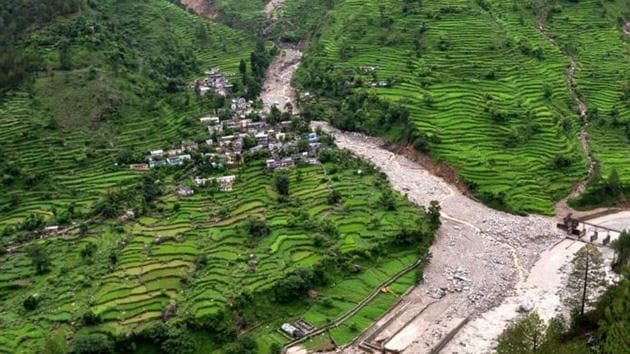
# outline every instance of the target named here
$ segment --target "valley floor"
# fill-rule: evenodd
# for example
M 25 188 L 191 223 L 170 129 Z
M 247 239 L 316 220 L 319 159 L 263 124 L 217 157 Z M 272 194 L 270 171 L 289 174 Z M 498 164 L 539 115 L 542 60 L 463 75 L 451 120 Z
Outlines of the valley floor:
M 424 274 L 424 281 L 410 292 L 398 306 L 374 325 L 356 344 L 368 343 L 377 346 L 381 344 L 388 349 L 409 352 L 426 352 L 440 343 L 444 337 L 466 319 L 485 313 L 500 304 L 505 297 L 515 293 L 518 284 L 527 282 L 530 271 L 538 259 L 540 253 L 565 237 L 556 229 L 555 219 L 538 216 L 520 217 L 491 209 L 463 195 L 455 188 L 431 174 L 420 165 L 400 155 L 395 154 L 385 149 L 381 140 L 354 133 L 343 133 L 323 123 L 313 124 L 334 135 L 338 146 L 369 160 L 384 172 L 395 189 L 406 195 L 413 203 L 426 206 L 433 200 L 439 201 L 442 208 L 443 224 L 437 240 L 431 249 L 432 259 Z M 463 330 L 474 327 L 474 320 Z M 534 298 L 533 303 L 543 300 Z M 352 347 L 359 353 L 359 347 Z

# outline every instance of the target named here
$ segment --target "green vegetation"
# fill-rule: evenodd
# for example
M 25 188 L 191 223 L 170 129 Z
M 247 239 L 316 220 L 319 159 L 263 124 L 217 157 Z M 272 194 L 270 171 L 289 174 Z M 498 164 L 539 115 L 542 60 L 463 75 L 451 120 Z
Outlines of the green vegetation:
M 340 127 L 381 134 L 392 140 L 412 143 L 418 150 L 431 152 L 433 159 L 444 161 L 456 167 L 461 177 L 480 200 L 496 208 L 517 212 L 551 213 L 555 201 L 566 195 L 574 182 L 585 175 L 585 161 L 576 136 L 580 123 L 576 107 L 565 84 L 565 74 L 569 58 L 549 42 L 537 29 L 542 1 L 362 1 L 338 1 L 307 50 L 303 65 L 295 79 L 302 90 L 316 94 L 319 98 L 305 103 L 305 112 L 315 117 L 328 119 Z M 627 78 L 627 39 L 623 39 L 618 15 L 629 12 L 624 1 L 552 1 L 549 27 L 552 35 L 568 48 L 575 43 L 590 67 L 582 68 L 582 56 L 578 55 L 577 89 L 594 108 L 601 103 L 600 116 L 616 107 L 621 118 L 626 111 L 622 89 Z M 620 129 L 597 128 L 595 123 L 592 129 L 593 150 L 604 166 L 605 175 L 616 166 L 623 181 L 627 179 L 625 158 L 621 152 L 627 150 L 627 141 Z M 408 121 L 418 130 L 412 134 L 404 122 L 408 113 Z M 394 115 L 391 107 L 397 107 L 407 114 Z M 595 24 L 588 23 L 595 12 L 598 17 Z M 611 138 L 604 143 L 602 136 L 611 132 Z M 376 98 L 390 102 L 378 104 Z M 403 118 L 390 121 L 395 115 Z
M 546 323 L 541 320 L 535 312 L 525 316 L 505 330 L 498 340 L 497 353 L 504 353 L 611 353 L 625 353 L 630 349 L 628 345 L 630 316 L 630 283 L 628 276 L 627 258 L 618 264 L 618 271 L 623 277 L 621 281 L 608 289 L 586 312 L 582 314 L 582 300 L 575 301 L 576 308 L 568 325 L 563 318 L 555 318 Z M 619 251 L 626 249 L 623 245 L 628 243 L 628 235 L 624 234 L 615 247 Z M 584 254 L 577 256 L 576 261 L 583 264 Z M 581 299 L 581 294 L 576 295 Z
M 252 162 L 238 172 L 238 180 L 233 192 L 219 193 L 211 189 L 200 189 L 191 197 L 180 199 L 174 196 L 173 186 L 186 177 L 165 169 L 155 176 L 164 182 L 163 191 L 141 218 L 123 223 L 106 221 L 91 224 L 84 237 L 70 238 L 51 237 L 36 247 L 46 255 L 46 273 L 40 273 L 37 259 L 42 253 L 22 252 L 4 256 L 1 264 L 0 297 L 5 308 L 13 308 L 2 322 L 1 347 L 11 350 L 19 341 L 22 349 L 33 350 L 42 346 L 49 331 L 58 324 L 70 324 L 79 329 L 75 349 L 104 338 L 95 333 L 105 333 L 107 341 L 98 345 L 108 346 L 108 340 L 123 348 L 150 342 L 165 350 L 170 346 L 195 348 L 199 346 L 247 345 L 236 340 L 236 328 L 256 328 L 254 337 L 260 350 L 267 351 L 273 343 L 281 344 L 288 340 L 275 332 L 282 323 L 302 317 L 319 327 L 339 316 L 360 301 L 379 284 L 426 253 L 432 241 L 432 217 L 412 207 L 398 195 L 390 192 L 393 209 L 382 207 L 378 191 L 387 189 L 386 182 L 371 166 L 340 153 L 334 153 L 332 160 L 323 166 L 300 167 L 282 175 L 290 187 L 289 195 L 278 194 L 273 177 L 265 173 L 262 162 Z M 418 236 L 399 247 L 396 240 L 401 229 Z M 370 316 L 376 316 L 392 302 L 378 300 Z M 155 333 L 154 326 L 170 313 L 173 319 Z M 339 194 L 338 203 L 328 204 L 330 188 Z M 121 342 L 118 336 L 130 331 L 137 334 Z M 401 294 L 411 283 L 406 281 L 394 291 Z M 306 295 L 312 289 L 317 290 L 315 299 Z M 28 299 L 38 293 L 35 305 Z M 358 169 L 364 171 L 360 178 L 354 173 Z M 28 314 L 17 311 L 28 307 Z M 19 334 L 28 329 L 27 337 Z
M 553 206 L 585 172 L 585 161 L 576 137 L 580 124 L 576 106 L 564 82 L 570 54 L 579 62 L 574 87 L 588 104 L 592 150 L 600 165 L 586 193 L 572 204 L 583 207 L 615 204 L 629 194 L 630 170 L 627 162 L 630 96 L 627 40 L 619 27 L 630 11 L 624 0 L 541 1 L 457 0 L 418 1 L 398 0 L 290 0 L 269 22 L 261 12 L 265 1 L 214 0 L 215 22 L 184 11 L 177 1 L 69 0 L 36 1 L 16 0 L 0 4 L 0 280 L 0 353 L 24 352 L 275 353 L 290 339 L 277 330 L 284 323 L 303 319 L 320 328 L 350 311 L 382 284 L 426 255 L 439 224 L 439 204 L 420 210 L 391 189 L 373 166 L 330 147 L 319 156 L 323 164 L 302 166 L 276 174 L 265 171 L 264 154 L 245 155 L 246 166 L 227 170 L 202 161 L 203 150 L 180 168 L 165 167 L 147 172 L 129 170 L 129 165 L 143 160 L 147 151 L 166 148 L 184 140 L 203 143 L 209 136 L 197 118 L 230 105 L 224 96 L 197 96 L 192 84 L 210 66 L 232 73 L 235 93 L 253 100 L 260 94 L 265 71 L 278 49 L 268 41 L 309 42 L 304 62 L 295 79 L 299 89 L 313 93 L 301 102 L 304 120 L 293 120 L 295 130 L 305 134 L 309 119 L 327 119 L 343 129 L 362 131 L 412 146 L 439 161 L 453 165 L 474 194 L 489 206 L 517 213 L 551 213 Z M 567 343 L 582 348 L 590 334 L 605 353 L 627 350 L 628 280 L 607 291 L 594 310 L 577 316 L 570 329 L 544 328 L 534 316 L 513 331 L 540 333 L 558 349 Z M 310 348 L 323 348 L 331 340 L 345 345 L 386 311 L 421 275 L 421 267 L 396 281 L 345 322 L 307 343 Z M 233 192 L 219 192 L 217 183 L 194 189 L 194 195 L 178 198 L 176 189 L 198 174 L 217 177 L 228 173 L 237 175 Z M 539 15 L 544 12 L 548 30 L 564 50 L 554 47 L 537 30 Z M 612 245 L 621 253 L 617 270 L 627 272 L 627 237 Z M 509 335 L 510 341 L 536 352 L 539 341 L 525 343 L 522 335 Z M 271 110 L 269 123 L 291 120 L 289 114 Z M 301 138 L 295 149 L 304 153 L 310 146 Z M 247 149 L 256 146 L 257 140 L 244 138 Z
M 136 2 L 107 0 L 81 2 L 80 10 L 48 11 L 34 17 L 33 21 L 47 13 L 60 14 L 73 13 L 65 18 L 55 18 L 47 15 L 48 24 L 24 31 L 12 45 L 16 52 L 31 54 L 39 60 L 36 65 L 30 66 L 20 87 L 8 93 L 0 103 L 0 181 L 0 231 L 8 226 L 26 226 L 27 219 L 41 217 L 50 223 L 69 223 L 84 216 L 95 202 L 110 189 L 134 186 L 140 179 L 140 174 L 128 170 L 128 163 L 140 161 L 147 150 L 161 148 L 186 139 L 207 139 L 196 122 L 199 116 L 222 104 L 218 98 L 199 100 L 192 90 L 184 89 L 188 82 L 199 77 L 206 68 L 216 66 L 228 71 L 236 72 L 241 59 L 249 60 L 254 48 L 254 39 L 243 33 L 189 14 L 167 1 L 155 0 Z M 34 11 L 45 11 L 35 6 Z M 205 36 L 199 36 L 201 27 Z M 64 65 L 59 58 L 66 57 Z

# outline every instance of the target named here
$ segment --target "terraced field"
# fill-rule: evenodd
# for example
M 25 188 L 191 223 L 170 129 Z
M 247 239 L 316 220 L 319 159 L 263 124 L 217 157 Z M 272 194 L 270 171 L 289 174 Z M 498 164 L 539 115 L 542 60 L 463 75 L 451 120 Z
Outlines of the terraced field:
M 630 146 L 629 130 L 625 127 L 630 119 L 630 98 L 627 94 L 630 80 L 630 38 L 623 33 L 623 17 L 627 19 L 630 12 L 630 4 L 626 1 L 599 1 L 588 0 L 577 2 L 563 2 L 563 7 L 554 7 L 557 11 L 552 12 L 547 20 L 547 25 L 551 34 L 557 39 L 560 44 L 568 48 L 574 53 L 579 66 L 576 77 L 576 89 L 584 98 L 591 113 L 590 118 L 591 122 L 589 130 L 592 149 L 602 168 L 602 175 L 606 177 L 615 168 L 624 183 L 630 183 L 630 164 L 628 164 L 628 150 Z M 551 2 L 550 6 L 556 5 L 560 2 Z
M 14 185 L 0 193 L 0 207 L 5 209 L 0 215 L 0 228 L 17 223 L 33 212 L 50 218 L 53 208 L 60 210 L 72 203 L 85 210 L 108 190 L 129 186 L 138 179 L 138 174 L 130 171 L 124 166 L 115 166 L 118 154 L 126 149 L 140 158 L 150 149 L 165 148 L 186 138 L 205 138 L 204 128 L 197 124 L 197 118 L 209 110 L 208 102 L 197 102 L 193 92 L 181 92 L 170 95 L 155 94 L 164 89 L 140 72 L 126 72 L 117 76 L 108 63 L 110 53 L 117 44 L 106 38 L 95 51 L 91 49 L 96 39 L 85 36 L 74 40 L 71 45 L 75 69 L 36 76 L 32 88 L 16 92 L 0 101 L 0 135 L 2 158 L 32 180 L 29 185 L 18 186 Z M 237 72 L 239 60 L 248 57 L 253 48 L 253 37 L 223 25 L 210 22 L 183 11 L 168 1 L 152 0 L 147 2 L 100 2 L 98 10 L 105 14 L 117 13 L 119 23 L 136 41 L 126 47 L 129 52 L 142 51 L 142 56 L 133 60 L 150 60 L 162 56 L 165 44 L 176 46 L 185 54 L 188 50 L 198 61 L 199 71 L 216 66 L 226 71 Z M 54 23 L 31 36 L 24 45 L 32 47 L 53 63 L 57 60 L 57 48 L 42 43 L 53 39 L 62 28 L 82 25 L 80 19 L 71 18 Z M 113 118 L 98 120 L 98 115 L 105 111 L 109 101 L 117 102 Z M 201 45 L 198 38 L 202 27 L 209 41 Z M 202 73 L 190 73 L 190 80 Z M 143 96 L 155 98 L 148 102 Z M 10 203 L 12 196 L 19 202 Z M 53 122 L 54 128 L 48 126 Z
M 523 4 L 494 1 L 473 2 L 468 0 L 423 2 L 421 7 L 402 12 L 400 1 L 364 1 L 344 0 L 336 6 L 319 39 L 310 46 L 297 80 L 304 89 L 311 90 L 322 67 L 333 65 L 339 69 L 362 75 L 367 82 L 390 81 L 391 87 L 367 88 L 383 98 L 399 102 L 409 109 L 413 121 L 419 129 L 439 138 L 439 142 L 431 144 L 432 156 L 455 166 L 461 177 L 476 188 L 476 194 L 487 200 L 502 199 L 507 206 L 518 212 L 552 213 L 554 202 L 567 193 L 574 182 L 585 174 L 585 161 L 576 138 L 579 118 L 565 85 L 565 73 L 569 60 L 536 31 L 536 17 Z M 570 161 L 569 166 L 560 168 L 553 164 L 559 154 Z M 376 67 L 373 73 L 361 73 L 359 67 Z
M 27 351 L 40 347 L 51 329 L 63 324 L 76 324 L 87 311 L 98 315 L 103 323 L 95 327 L 88 327 L 84 331 L 101 331 L 118 334 L 141 329 L 160 320 L 168 304 L 177 304 L 178 316 L 204 317 L 224 310 L 233 299 L 243 293 L 256 294 L 270 290 L 276 282 L 290 272 L 300 268 L 310 268 L 321 262 L 329 251 L 355 255 L 355 261 L 364 271 L 353 277 L 332 276 L 330 284 L 317 290 L 320 294 L 318 300 L 286 307 L 274 305 L 274 315 L 254 331 L 261 350 L 266 352 L 271 344 L 289 341 L 276 331 L 282 323 L 302 317 L 318 327 L 347 311 L 360 301 L 382 281 L 415 261 L 419 255 L 418 249 L 385 251 L 393 236 L 403 227 L 413 227 L 419 211 L 400 197 L 396 197 L 396 211 L 388 211 L 378 205 L 382 181 L 363 163 L 355 161 L 340 169 L 331 165 L 303 167 L 291 172 L 291 202 L 279 203 L 262 164 L 253 164 L 241 171 L 234 192 L 201 192 L 181 200 L 170 193 L 159 200 L 158 209 L 166 211 L 121 224 L 105 224 L 90 230 L 88 237 L 78 240 L 50 239 L 44 244 L 52 259 L 51 273 L 32 278 L 32 265 L 23 252 L 3 258 L 0 267 L 0 296 L 6 317 L 0 322 L 0 347 L 10 353 L 18 346 Z M 264 219 L 271 233 L 256 242 L 244 229 L 244 223 L 251 217 Z M 38 293 L 41 300 L 37 310 L 26 315 L 9 309 L 19 309 L 25 297 Z M 86 263 L 78 253 L 88 243 L 96 244 L 98 251 L 93 262 Z M 339 205 L 328 205 L 329 187 L 341 192 L 343 202 Z M 325 220 L 333 225 L 338 235 L 327 234 L 318 227 Z M 328 238 L 329 247 L 315 246 L 317 237 Z M 117 261 L 113 267 L 107 259 L 112 252 L 117 253 Z M 197 262 L 201 254 L 208 258 L 203 267 Z M 360 178 L 355 173 L 359 168 L 366 172 Z M 425 250 L 432 240 L 423 241 Z M 175 204 L 179 205 L 177 212 L 171 212 Z M 384 310 L 380 305 L 374 311 Z

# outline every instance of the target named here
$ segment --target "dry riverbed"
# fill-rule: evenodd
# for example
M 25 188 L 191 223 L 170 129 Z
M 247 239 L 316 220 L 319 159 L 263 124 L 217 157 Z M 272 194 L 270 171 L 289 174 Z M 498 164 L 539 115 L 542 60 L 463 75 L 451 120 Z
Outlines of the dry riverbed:
M 295 90 L 291 84 L 292 76 L 298 68 L 302 57 L 302 53 L 297 46 L 286 44 L 280 44 L 281 52 L 275 57 L 267 70 L 262 92 L 261 91 L 260 97 L 263 102 L 265 109 L 270 109 L 274 104 L 282 111 L 286 111 L 287 104 L 291 104 L 294 112 L 298 112 L 295 104 L 296 94 Z
M 492 351 L 497 337 L 508 324 L 519 316 L 517 310 L 523 303 L 530 303 L 546 319 L 563 312 L 561 294 L 568 263 L 574 253 L 584 244 L 564 239 L 565 235 L 556 229 L 556 219 L 539 216 L 520 217 L 491 209 L 465 196 L 454 187 L 430 173 L 419 164 L 385 149 L 382 140 L 355 133 L 342 132 L 323 122 L 313 122 L 313 128 L 320 128 L 334 136 L 338 146 L 370 161 L 385 173 L 393 187 L 418 205 L 426 206 L 433 200 L 440 201 L 443 225 L 431 250 L 433 258 L 425 271 L 425 280 L 410 292 L 402 302 L 364 333 L 361 338 L 344 352 L 363 352 L 357 346 L 363 341 L 407 353 L 426 353 L 440 343 L 466 319 L 471 320 L 460 329 L 452 340 L 448 341 L 443 352 L 462 352 L 479 353 Z

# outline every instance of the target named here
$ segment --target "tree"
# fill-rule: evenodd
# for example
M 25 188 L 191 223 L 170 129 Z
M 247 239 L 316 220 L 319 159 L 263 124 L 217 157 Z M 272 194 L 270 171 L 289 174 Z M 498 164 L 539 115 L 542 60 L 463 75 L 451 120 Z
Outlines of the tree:
M 392 211 L 396 209 L 396 200 L 391 190 L 387 189 L 385 189 L 381 194 L 380 198 L 379 199 L 379 204 L 380 204 L 387 210 Z
M 618 239 L 614 240 L 611 244 L 611 246 L 616 252 L 616 256 L 615 265 L 623 267 L 626 266 L 630 266 L 630 232 L 624 230 L 620 235 Z
M 23 302 L 23 307 L 28 311 L 32 311 L 36 309 L 39 303 L 39 298 L 37 294 L 35 294 L 28 296 Z
M 249 235 L 256 238 L 265 236 L 269 234 L 269 229 L 263 220 L 256 219 L 256 218 L 251 217 L 247 219 L 245 225 L 245 229 Z
M 339 204 L 342 198 L 341 194 L 339 191 L 332 189 L 329 193 L 327 199 L 327 203 L 330 205 L 334 205 Z
M 507 353 L 511 354 L 542 353 L 541 348 L 545 340 L 545 333 L 546 327 L 543 321 L 535 311 L 526 315 L 518 321 L 510 326 L 499 336 L 496 351 L 500 354 Z
M 567 286 L 570 293 L 566 300 L 567 304 L 573 308 L 579 310 L 579 314 L 583 316 L 585 311 L 585 307 L 592 304 L 597 291 L 606 284 L 605 272 L 603 268 L 603 260 L 601 252 L 596 247 L 591 244 L 587 244 L 576 253 L 572 261 L 572 270 L 568 278 L 568 282 Z
M 274 176 L 274 183 L 276 191 L 281 195 L 286 196 L 290 195 L 289 194 L 289 183 L 290 185 L 289 179 L 287 175 L 283 173 L 279 173 Z
M 438 201 L 431 201 L 428 210 L 428 214 L 432 228 L 436 231 L 441 225 L 440 217 L 441 207 Z
M 241 75 L 243 85 L 247 85 L 248 81 L 247 70 L 247 65 L 246 63 L 242 58 L 239 64 L 239 71 Z
M 106 354 L 114 352 L 114 345 L 112 341 L 106 335 L 97 333 L 86 335 L 79 337 L 75 340 L 73 353 L 78 354 Z
M 36 274 L 42 274 L 46 272 L 49 268 L 51 263 L 48 254 L 45 249 L 44 246 L 38 243 L 35 243 L 28 248 L 27 253 L 30 258 L 33 265 L 35 269 Z
M 198 26 L 196 33 L 196 37 L 200 44 L 204 45 L 208 45 L 210 41 L 210 38 L 208 34 L 209 29 L 207 28 L 205 24 L 201 23 Z
M 282 347 L 280 344 L 276 343 L 272 343 L 270 347 L 270 353 L 273 354 L 280 354 L 282 351 Z
M 68 42 L 64 41 L 61 45 L 59 49 L 59 58 L 60 66 L 62 70 L 67 70 L 71 69 L 72 65 L 72 59 L 70 51 L 70 47 Z
M 620 178 L 616 169 L 613 169 L 608 179 L 607 183 L 608 187 L 612 194 L 617 195 L 619 195 L 622 191 L 622 187 L 621 183 Z
M 301 268 L 287 275 L 276 283 L 273 289 L 274 295 L 276 300 L 281 303 L 289 303 L 297 300 L 304 296 L 309 289 L 311 289 L 315 282 L 315 274 L 312 269 Z
M 91 259 L 93 257 L 97 250 L 97 245 L 91 242 L 89 242 L 81 249 L 80 253 L 81 257 L 84 261 L 87 260 Z

